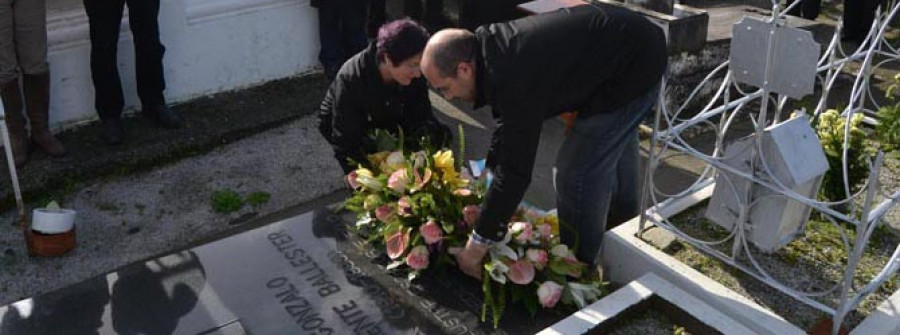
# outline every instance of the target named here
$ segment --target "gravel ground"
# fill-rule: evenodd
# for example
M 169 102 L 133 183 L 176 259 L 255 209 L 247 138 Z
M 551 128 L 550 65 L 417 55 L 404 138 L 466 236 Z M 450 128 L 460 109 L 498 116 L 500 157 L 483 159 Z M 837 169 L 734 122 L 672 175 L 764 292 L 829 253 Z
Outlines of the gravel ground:
M 250 219 L 314 199 L 342 189 L 341 172 L 335 160 L 322 158 L 331 156 L 330 148 L 319 135 L 312 117 L 306 117 L 269 131 L 216 149 L 205 155 L 189 158 L 148 172 L 111 178 L 78 186 L 78 191 L 60 200 L 61 206 L 78 210 L 77 226 L 79 245 L 72 253 L 61 258 L 41 259 L 27 257 L 20 229 L 11 224 L 15 219 L 15 212 L 5 212 L 0 218 L 0 246 L 4 252 L 0 257 L 0 304 L 6 304 L 27 297 L 71 285 L 84 279 L 102 274 L 128 264 L 189 246 L 197 240 L 230 230 Z M 228 214 L 215 213 L 210 203 L 214 191 L 231 189 L 244 196 L 253 192 L 266 192 L 272 195 L 268 202 L 257 207 L 245 206 L 242 210 Z

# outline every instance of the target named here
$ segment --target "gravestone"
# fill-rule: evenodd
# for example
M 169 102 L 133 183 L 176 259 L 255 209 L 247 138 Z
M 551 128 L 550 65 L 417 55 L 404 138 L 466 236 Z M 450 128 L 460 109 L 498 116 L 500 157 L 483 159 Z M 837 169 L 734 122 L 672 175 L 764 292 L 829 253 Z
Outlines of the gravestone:
M 317 210 L 207 244 L 130 266 L 58 291 L 0 307 L 0 335 L 77 333 L 82 334 L 294 334 L 518 334 L 533 333 L 554 323 L 566 315 L 542 312 L 532 319 L 522 307 L 509 306 L 498 329 L 479 321 L 482 298 L 479 283 L 450 268 L 440 274 L 437 268 L 410 284 L 403 273 L 390 273 L 383 269 L 389 260 L 379 248 L 373 248 L 346 228 L 354 221 L 352 216 L 336 214 L 329 207 Z

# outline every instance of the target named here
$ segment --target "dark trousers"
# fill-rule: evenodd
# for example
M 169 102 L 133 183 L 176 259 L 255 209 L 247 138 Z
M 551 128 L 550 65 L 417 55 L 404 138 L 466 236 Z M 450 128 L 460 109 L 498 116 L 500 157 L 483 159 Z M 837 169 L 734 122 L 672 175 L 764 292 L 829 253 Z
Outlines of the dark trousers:
M 327 0 L 321 2 L 319 6 L 319 21 L 321 49 L 319 55 L 319 59 L 324 68 L 326 76 L 332 79 L 337 73 L 343 63 L 350 57 L 366 47 L 367 41 L 365 34 L 366 11 L 367 1 L 363 0 Z
M 443 19 L 443 0 L 425 0 L 424 13 L 423 18 L 423 7 L 422 0 L 404 0 L 404 14 L 409 17 L 421 23 L 434 24 L 440 24 L 439 20 Z M 386 0 L 370 0 L 370 2 L 367 31 L 370 37 L 376 37 L 378 28 L 386 22 Z
M 124 6 L 128 5 L 130 29 L 133 35 L 136 63 L 137 90 L 143 108 L 165 104 L 164 96 L 165 82 L 162 62 L 165 48 L 160 42 L 157 18 L 160 6 L 160 0 L 83 0 L 90 24 L 91 53 L 91 70 L 95 91 L 95 107 L 101 119 L 115 119 L 121 116 L 124 100 L 117 64 L 117 49 Z
M 802 17 L 809 20 L 815 20 L 818 16 L 820 12 L 821 8 L 821 0 L 794 0 L 789 3 L 798 2 L 802 2 L 796 5 L 788 14 L 795 16 Z
M 860 42 L 868 33 L 874 20 L 875 12 L 879 5 L 883 6 L 886 1 L 880 0 L 844 0 L 844 11 L 843 15 L 844 27 L 842 33 L 842 37 L 850 41 Z M 886 10 L 884 7 L 882 10 Z
M 486 24 L 514 20 L 526 15 L 515 7 L 530 0 L 459 0 L 460 11 L 459 16 L 459 24 L 461 28 L 467 29 L 473 31 L 479 26 Z

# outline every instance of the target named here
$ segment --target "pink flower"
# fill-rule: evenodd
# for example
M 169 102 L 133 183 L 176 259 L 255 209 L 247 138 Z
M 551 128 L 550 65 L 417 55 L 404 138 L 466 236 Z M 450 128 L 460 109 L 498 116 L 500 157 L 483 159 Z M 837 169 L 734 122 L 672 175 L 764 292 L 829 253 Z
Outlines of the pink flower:
M 532 263 L 527 260 L 521 259 L 512 263 L 510 266 L 509 272 L 507 274 L 508 278 L 515 284 L 524 285 L 528 284 L 534 279 L 535 273 Z
M 419 173 L 418 170 L 414 170 L 414 176 L 415 184 L 410 190 L 411 193 L 415 193 L 425 187 L 425 186 L 430 180 L 433 173 L 430 169 L 426 167 L 424 171 L 424 176 Z
M 567 271 L 566 275 L 575 278 L 580 278 L 584 269 L 586 265 L 578 260 L 574 257 L 567 257 L 562 259 L 565 262 Z
M 387 240 L 386 244 L 388 256 L 392 259 L 396 259 L 400 257 L 406 249 L 408 244 L 409 238 L 408 231 L 400 231 L 390 236 Z
M 537 291 L 538 297 L 541 304 L 544 308 L 551 308 L 555 306 L 559 300 L 562 294 L 563 288 L 562 286 L 552 281 L 546 281 L 540 285 Z
M 407 196 L 403 196 L 398 200 L 397 205 L 397 214 L 403 217 L 408 217 L 412 215 L 412 208 L 411 199 Z
M 427 249 L 424 245 L 420 245 L 413 248 L 407 256 L 406 261 L 407 265 L 416 270 L 420 270 L 426 268 L 429 263 L 429 253 Z
M 391 174 L 388 180 L 388 188 L 389 188 L 398 193 L 403 194 L 409 182 L 409 180 L 406 173 L 406 169 L 398 169 Z
M 432 244 L 436 243 L 440 241 L 443 233 L 440 225 L 433 221 L 429 220 L 429 221 L 419 227 L 420 232 L 426 243 L 427 244 Z
M 526 252 L 527 259 L 532 262 L 537 270 L 543 270 L 546 265 L 548 261 L 548 254 L 545 250 L 539 249 L 528 249 Z
M 527 222 L 515 222 L 510 229 L 511 232 L 519 235 L 515 235 L 516 242 L 523 245 L 528 244 L 533 237 L 533 231 L 532 224 Z
M 355 190 L 362 186 L 362 185 L 357 182 L 357 173 L 355 170 L 350 172 L 347 176 L 347 181 L 351 188 Z
M 549 240 L 552 234 L 552 227 L 548 224 L 545 223 L 537 226 L 538 231 L 540 235 L 540 238 L 546 241 Z
M 389 205 L 382 205 L 375 210 L 375 214 L 377 219 L 382 222 L 387 223 L 393 220 L 395 216 L 393 208 Z
M 466 188 L 461 188 L 456 190 L 455 191 L 454 189 L 453 194 L 459 196 L 464 197 L 472 195 L 472 191 Z
M 480 215 L 480 207 L 476 205 L 469 205 L 464 207 L 463 214 L 464 220 L 469 227 L 473 227 L 477 221 Z

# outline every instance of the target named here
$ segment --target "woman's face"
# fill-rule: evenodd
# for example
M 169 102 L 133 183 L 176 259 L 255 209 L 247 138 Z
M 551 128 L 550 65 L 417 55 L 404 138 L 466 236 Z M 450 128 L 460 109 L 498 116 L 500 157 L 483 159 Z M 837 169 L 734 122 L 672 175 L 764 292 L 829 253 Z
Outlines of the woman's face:
M 421 53 L 418 54 L 398 64 L 394 64 L 390 59 L 386 59 L 388 65 L 388 71 L 394 81 L 403 86 L 408 86 L 412 80 L 421 76 L 420 64 L 422 55 Z

